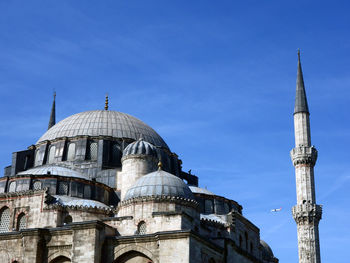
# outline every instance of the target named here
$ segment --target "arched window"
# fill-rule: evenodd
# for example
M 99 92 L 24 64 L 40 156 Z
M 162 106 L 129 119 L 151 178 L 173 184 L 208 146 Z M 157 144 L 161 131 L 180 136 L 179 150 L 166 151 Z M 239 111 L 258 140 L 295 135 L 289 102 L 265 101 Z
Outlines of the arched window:
M 253 244 L 254 243 L 250 242 L 250 251 L 252 254 L 253 250 Z
M 98 145 L 97 142 L 89 142 L 88 148 L 87 151 L 86 159 L 91 160 L 97 160 L 98 149 Z
M 242 247 L 242 244 L 243 240 L 241 235 L 239 235 L 239 247 Z
M 205 212 L 206 214 L 210 214 L 213 213 L 213 201 L 211 200 L 205 200 Z
M 68 182 L 61 181 L 60 183 L 59 181 L 58 188 L 58 194 L 61 195 L 68 195 Z
M 90 185 L 84 185 L 84 198 L 90 199 L 91 197 L 91 189 Z
M 71 216 L 69 215 L 67 215 L 64 220 L 63 223 L 65 225 L 72 223 L 73 220 Z
M 120 146 L 116 143 L 115 143 L 111 145 L 110 160 L 111 165 L 120 165 L 120 161 L 122 153 L 121 154 Z
M 20 213 L 18 217 L 17 218 L 17 228 L 15 229 L 20 230 L 27 228 L 26 227 L 26 217 L 25 213 Z
M 137 230 L 137 234 L 142 235 L 146 234 L 146 223 L 143 221 L 141 221 L 138 225 Z
M 15 192 L 16 190 L 16 182 L 14 181 L 9 184 L 9 188 L 8 192 Z
M 7 207 L 5 207 L 0 210 L 0 233 L 7 232 L 9 232 L 10 222 L 10 209 Z
M 245 249 L 248 250 L 248 233 L 246 232 L 244 233 L 245 237 Z
M 37 150 L 35 156 L 35 166 L 41 165 L 40 164 L 40 150 Z
M 76 159 L 75 158 L 76 144 L 74 143 L 70 143 L 68 146 L 67 159 L 68 161 Z
M 41 190 L 42 188 L 42 182 L 38 180 L 35 180 L 33 183 L 33 190 Z
M 55 146 L 51 146 L 49 151 L 48 162 L 50 164 L 54 162 L 55 154 Z

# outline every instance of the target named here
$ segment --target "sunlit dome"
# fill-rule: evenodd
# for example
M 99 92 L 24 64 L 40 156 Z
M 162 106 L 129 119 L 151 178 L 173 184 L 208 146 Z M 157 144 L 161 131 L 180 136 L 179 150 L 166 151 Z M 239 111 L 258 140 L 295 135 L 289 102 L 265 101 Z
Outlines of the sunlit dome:
M 48 140 L 52 140 L 63 137 L 88 136 L 107 136 L 117 138 L 128 138 L 136 140 L 141 137 L 146 141 L 156 146 L 168 148 L 167 144 L 164 141 L 152 128 L 140 120 L 128 114 L 115 111 L 103 110 L 97 110 L 93 111 L 87 111 L 70 116 L 59 122 L 47 131 L 37 142 L 38 143 Z
M 133 186 L 128 190 L 125 196 L 124 200 L 126 200 L 143 197 L 162 197 L 166 196 L 177 197 L 194 200 L 194 197 L 189 187 L 178 177 L 167 172 L 162 170 L 159 170 L 143 176 L 137 180 Z

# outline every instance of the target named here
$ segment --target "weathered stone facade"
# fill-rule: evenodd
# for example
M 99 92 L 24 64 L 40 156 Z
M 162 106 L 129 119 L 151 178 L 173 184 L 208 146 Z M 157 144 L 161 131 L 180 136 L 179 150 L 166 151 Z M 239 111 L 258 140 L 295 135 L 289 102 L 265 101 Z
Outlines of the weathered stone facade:
M 242 215 L 242 206 L 236 202 L 198 187 L 198 178 L 190 173 L 183 172 L 181 168 L 182 163 L 153 129 L 130 115 L 112 111 L 92 111 L 74 115 L 54 125 L 55 103 L 50 118 L 49 129 L 35 145 L 31 145 L 27 150 L 14 153 L 11 166 L 5 168 L 4 177 L 0 178 L 0 262 L 47 263 L 79 262 L 100 263 L 126 262 L 131 263 L 166 263 L 170 262 L 217 263 L 241 262 L 246 263 L 278 263 L 270 247 L 260 239 L 260 229 Z

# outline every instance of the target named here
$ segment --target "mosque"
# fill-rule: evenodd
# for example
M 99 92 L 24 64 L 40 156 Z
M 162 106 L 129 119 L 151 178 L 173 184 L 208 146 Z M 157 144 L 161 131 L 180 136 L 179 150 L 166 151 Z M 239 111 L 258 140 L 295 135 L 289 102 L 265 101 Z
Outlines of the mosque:
M 259 228 L 243 215 L 241 205 L 237 202 L 198 187 L 198 177 L 182 170 L 182 162 L 156 131 L 140 120 L 128 114 L 109 110 L 107 97 L 105 109 L 77 113 L 56 123 L 54 97 L 48 129 L 36 142 L 25 150 L 12 153 L 12 165 L 5 168 L 4 176 L 0 178 L 0 262 L 57 263 L 75 262 L 104 263 L 120 262 L 125 263 L 158 263 L 177 262 L 224 263 L 228 262 L 255 263 L 277 263 L 278 261 L 268 244 L 261 240 Z

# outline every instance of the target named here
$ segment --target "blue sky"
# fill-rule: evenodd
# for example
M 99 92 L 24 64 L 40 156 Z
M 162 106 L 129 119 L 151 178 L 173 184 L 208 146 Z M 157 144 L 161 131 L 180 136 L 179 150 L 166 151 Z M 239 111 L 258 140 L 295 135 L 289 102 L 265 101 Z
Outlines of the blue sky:
M 296 227 L 289 210 L 296 202 L 294 169 L 288 153 L 294 146 L 293 115 L 297 62 L 297 48 L 302 49 L 302 61 L 311 117 L 312 141 L 320 153 L 315 169 L 316 197 L 319 204 L 323 204 L 324 212 L 320 225 L 321 255 L 324 262 L 342 263 L 349 262 L 344 253 L 350 243 L 349 208 L 350 165 L 349 160 L 350 126 L 348 120 L 350 97 L 350 21 L 348 1 L 250 1 L 77 1 L 0 1 L 0 139 L 2 143 L 0 154 L 0 167 L 11 164 L 11 153 L 23 149 L 34 143 L 46 131 L 54 89 L 57 93 L 57 119 L 61 120 L 70 115 L 87 110 L 103 109 L 105 92 L 110 95 L 110 109 L 125 112 L 137 117 L 153 127 L 182 159 L 184 170 L 191 169 L 200 179 L 200 186 L 237 201 L 244 207 L 244 215 L 261 229 L 261 238 L 268 242 L 281 262 L 298 262 Z M 270 208 L 284 207 L 280 213 L 270 213 Z

